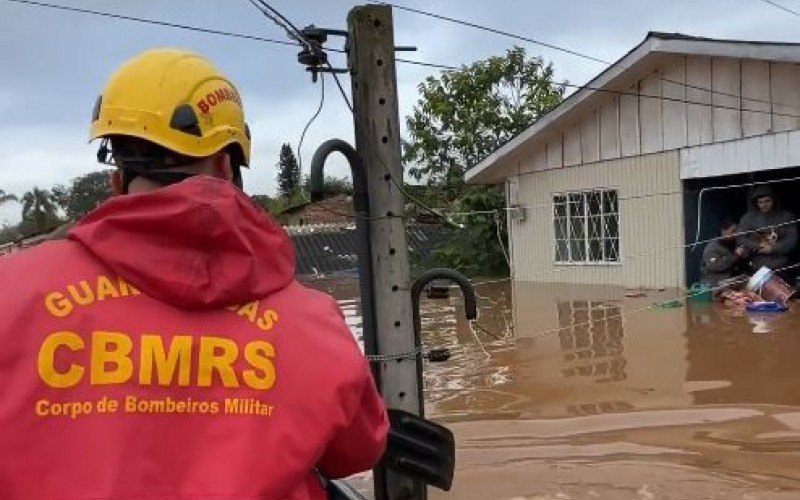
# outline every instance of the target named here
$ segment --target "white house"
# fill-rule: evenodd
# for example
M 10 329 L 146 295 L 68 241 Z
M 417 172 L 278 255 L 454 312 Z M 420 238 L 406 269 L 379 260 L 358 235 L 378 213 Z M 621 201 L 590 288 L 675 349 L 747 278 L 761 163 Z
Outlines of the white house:
M 520 281 L 603 284 L 629 286 L 682 287 L 696 276 L 702 246 L 692 251 L 688 244 L 717 234 L 717 224 L 723 216 L 739 217 L 746 209 L 748 187 L 719 187 L 772 180 L 783 204 L 800 214 L 800 196 L 796 196 L 800 167 L 800 44 L 707 39 L 678 34 L 650 33 L 644 41 L 549 113 L 467 172 L 467 182 L 475 184 L 506 183 L 508 204 L 520 208 L 510 211 L 509 228 L 513 278 Z

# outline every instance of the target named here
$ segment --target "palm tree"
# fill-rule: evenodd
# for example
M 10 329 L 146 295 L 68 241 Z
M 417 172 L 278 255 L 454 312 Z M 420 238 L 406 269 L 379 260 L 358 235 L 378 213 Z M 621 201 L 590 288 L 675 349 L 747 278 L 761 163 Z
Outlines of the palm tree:
M 57 206 L 52 193 L 48 190 L 35 187 L 30 191 L 26 192 L 22 197 L 21 201 L 22 205 L 22 215 L 23 223 L 28 222 L 31 226 L 31 233 L 35 234 L 43 232 L 53 228 L 58 222 Z

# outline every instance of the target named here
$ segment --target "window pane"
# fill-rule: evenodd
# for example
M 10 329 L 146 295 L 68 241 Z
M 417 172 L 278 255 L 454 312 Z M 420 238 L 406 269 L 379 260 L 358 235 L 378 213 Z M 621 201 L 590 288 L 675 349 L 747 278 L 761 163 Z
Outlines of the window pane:
M 566 197 L 561 195 L 557 196 L 554 196 L 554 217 L 566 217 Z
M 589 241 L 589 260 L 595 262 L 602 261 L 603 257 L 602 240 L 597 239 L 593 239 Z
M 589 210 L 588 215 L 599 215 L 601 212 L 601 191 L 593 191 L 588 193 L 587 192 L 588 204 L 588 208 Z
M 561 240 L 556 242 L 556 253 L 555 260 L 558 262 L 569 262 L 568 253 L 568 245 L 566 241 Z
M 603 209 L 605 213 L 618 213 L 618 204 L 617 193 L 614 189 L 609 191 L 603 191 Z
M 597 216 L 589 218 L 588 233 L 588 238 L 603 238 L 602 225 L 602 219 L 600 216 Z
M 585 223 L 583 218 L 571 218 L 569 223 L 570 228 L 569 239 L 578 241 L 582 244 L 586 237 L 585 232 Z
M 580 216 L 584 215 L 585 211 L 584 202 L 584 196 L 580 193 L 574 193 L 569 195 L 569 210 L 571 216 Z
M 605 260 L 614 262 L 619 260 L 619 256 L 618 239 L 608 239 L 604 241 L 605 251 Z
M 570 241 L 571 259 L 574 262 L 582 262 L 586 261 L 585 248 L 585 243 L 582 239 L 578 241 Z
M 554 220 L 555 239 L 559 240 L 563 240 L 568 239 L 567 228 L 567 222 L 566 218 L 558 218 Z
M 619 238 L 618 215 L 608 215 L 604 217 L 603 237 L 610 238 Z

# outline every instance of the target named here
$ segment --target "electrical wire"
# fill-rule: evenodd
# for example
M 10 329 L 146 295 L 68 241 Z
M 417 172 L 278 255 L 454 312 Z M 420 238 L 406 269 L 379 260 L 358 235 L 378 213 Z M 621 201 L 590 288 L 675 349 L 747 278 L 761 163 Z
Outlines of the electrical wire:
M 289 38 L 295 40 L 306 47 L 309 50 L 314 51 L 315 47 L 294 24 L 264 0 L 247 0 L 253 5 L 264 15 L 284 30 Z
M 723 109 L 742 112 L 749 112 L 759 114 L 765 114 L 784 117 L 800 118 L 800 114 L 783 113 L 776 111 L 755 109 L 722 105 L 709 102 L 702 102 L 664 96 L 660 96 L 635 92 L 617 90 L 613 90 L 590 86 L 589 84 L 582 85 L 572 84 L 565 81 L 561 82 L 553 82 L 552 86 L 561 86 L 578 89 L 572 96 L 583 90 L 589 90 L 597 92 L 638 97 L 678 103 L 689 104 L 719 109 Z M 395 61 L 407 64 L 429 67 L 446 70 L 455 71 L 464 69 L 454 66 L 400 58 Z M 712 93 L 714 90 L 707 89 L 703 89 Z M 744 98 L 748 100 L 753 99 Z
M 731 184 L 723 186 L 714 186 L 701 189 L 698 196 L 698 212 L 696 230 L 694 246 L 691 247 L 693 252 L 698 244 L 701 227 L 702 207 L 703 194 L 704 196 L 705 192 L 726 189 L 731 189 L 776 183 L 781 182 L 791 182 L 800 180 L 800 176 L 771 180 L 737 184 Z
M 377 4 L 390 6 L 397 9 L 414 13 L 496 34 L 535 44 L 595 62 L 611 66 L 611 62 L 574 50 L 541 41 L 495 28 L 489 27 L 473 22 L 462 20 L 423 10 L 404 6 L 394 3 L 375 0 L 367 0 Z M 774 104 L 770 101 L 756 98 L 749 98 L 718 90 L 678 82 L 662 77 L 663 81 L 680 85 L 695 89 L 736 98 L 740 98 L 755 102 Z M 397 59 L 398 61 L 441 69 L 458 69 L 453 67 L 418 61 Z M 800 16 L 800 13 L 782 6 L 770 0 L 761 0 L 795 15 Z
M 329 63 L 327 63 L 331 71 L 331 73 L 339 90 L 342 97 L 350 112 L 354 114 L 354 109 L 340 81 L 337 74 L 333 69 Z
M 86 14 L 109 18 L 203 33 L 274 44 L 291 47 L 303 47 L 303 43 L 292 42 L 239 33 L 151 19 L 117 14 L 101 11 L 66 6 L 31 0 L 0 0 L 5 2 L 21 4 L 77 13 Z M 629 95 L 718 108 L 796 118 L 800 118 L 800 115 L 761 110 L 723 106 L 674 98 L 595 88 L 587 86 L 579 86 L 561 82 L 566 87 L 581 89 L 585 89 L 622 95 Z M 458 70 L 463 68 L 454 66 L 402 58 L 397 58 L 396 62 L 424 67 L 447 70 Z M 694 89 L 734 97 L 740 97 L 726 92 L 665 80 Z M 326 48 L 325 50 L 338 53 L 346 53 L 344 49 Z M 743 97 L 745 100 L 757 102 L 767 102 L 759 99 Z M 352 109 L 349 99 L 345 97 L 348 107 Z M 341 87 L 339 80 L 335 77 L 337 84 Z M 331 69 L 333 68 L 328 61 L 327 66 Z M 346 96 L 343 89 L 339 90 Z
M 794 15 L 800 17 L 800 12 L 793 10 L 778 3 L 772 0 L 760 0 L 774 7 L 783 11 Z
M 772 106 L 778 106 L 798 109 L 796 106 L 783 104 L 774 102 L 767 99 L 762 99 L 753 97 L 749 97 L 719 90 L 716 90 L 700 86 L 681 82 L 663 77 L 659 79 L 664 82 L 673 84 L 691 89 L 733 98 L 759 103 L 768 104 Z
M 116 14 L 108 12 L 65 6 L 30 0 L 0 0 L 7 2 L 21 4 L 77 13 L 88 14 L 103 17 L 140 23 L 180 29 L 209 34 L 225 36 L 286 46 L 297 46 L 298 44 L 291 42 L 232 32 L 194 26 L 150 19 Z
M 297 148 L 298 164 L 300 170 L 302 173 L 302 150 L 301 150 L 307 131 L 320 114 L 323 109 L 325 101 L 325 79 L 323 74 L 320 78 L 320 84 L 321 88 L 319 104 L 315 112 L 304 127 L 299 140 Z
M 373 3 L 389 6 L 399 10 L 405 11 L 468 27 L 522 41 L 541 46 L 588 60 L 610 66 L 611 62 L 583 53 L 561 46 L 541 41 L 525 36 L 463 20 L 427 11 L 393 3 L 374 0 L 367 0 Z
M 253 5 L 263 14 L 269 19 L 286 31 L 287 35 L 291 38 L 297 41 L 309 50 L 313 52 L 323 50 L 322 48 L 315 45 L 290 21 L 276 9 L 272 7 L 264 0 L 247 0 Z M 333 77 L 338 88 L 349 110 L 353 113 L 353 108 L 340 81 L 336 72 L 326 56 L 325 63 Z M 325 50 L 333 50 L 337 52 L 346 52 L 342 50 L 326 49 Z
M 505 244 L 502 238 L 501 229 L 501 218 L 500 213 L 498 210 L 494 215 L 494 221 L 496 228 L 496 235 L 498 240 L 501 247 L 502 253 L 510 271 L 511 266 L 511 262 L 509 256 L 509 254 L 506 249 Z

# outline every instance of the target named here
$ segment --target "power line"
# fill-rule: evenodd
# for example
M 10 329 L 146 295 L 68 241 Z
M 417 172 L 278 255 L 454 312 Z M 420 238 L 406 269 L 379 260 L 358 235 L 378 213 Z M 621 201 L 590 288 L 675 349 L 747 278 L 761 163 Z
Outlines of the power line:
M 686 88 L 710 93 L 742 100 L 766 104 L 797 109 L 797 107 L 779 103 L 765 99 L 753 97 L 749 97 L 719 90 L 715 90 L 708 88 L 661 77 L 660 80 L 664 82 L 686 87 Z
M 438 14 L 392 3 L 375 0 L 367 0 L 376 3 L 390 6 L 397 9 L 415 13 L 457 24 L 463 25 L 528 42 L 540 45 L 592 61 L 610 65 L 611 62 L 583 53 L 577 51 L 531 39 L 524 36 L 518 35 L 494 28 L 487 27 L 476 23 L 461 20 Z M 716 94 L 745 99 L 751 101 L 772 104 L 771 101 L 755 98 L 750 98 L 726 92 L 674 81 L 663 77 L 662 80 L 668 82 L 686 86 L 688 88 L 711 92 Z M 398 61 L 430 67 L 446 69 L 457 69 L 452 67 L 445 67 L 435 64 L 409 60 L 397 59 Z M 800 12 L 795 11 L 782 6 L 770 0 L 762 0 L 774 6 L 798 16 L 800 16 Z
M 373 0 L 368 0 L 374 3 L 385 5 L 392 7 L 399 10 L 410 12 L 456 24 L 465 26 L 518 40 L 527 42 L 595 62 L 610 65 L 610 62 L 587 54 L 583 53 L 561 46 L 541 41 L 525 36 L 463 20 L 454 18 L 431 12 L 392 3 Z
M 212 29 L 163 21 L 117 14 L 101 11 L 71 7 L 29 0 L 1 0 L 3 1 L 76 13 L 88 14 L 103 17 L 140 23 L 180 29 L 209 34 L 225 36 L 236 38 L 288 46 L 300 46 L 297 43 L 226 31 Z
M 743 112 L 749 112 L 761 114 L 769 114 L 777 116 L 796 118 L 800 118 L 800 115 L 767 110 L 763 110 L 740 107 L 728 106 L 718 104 L 694 101 L 685 99 L 626 91 L 605 89 L 588 85 L 583 85 L 571 84 L 565 81 L 563 82 L 553 82 L 553 85 L 577 89 L 577 91 L 588 90 L 619 95 L 625 95 L 671 102 L 696 105 Z M 463 69 L 455 66 L 399 58 L 395 61 L 409 64 L 446 70 L 455 71 Z M 716 92 L 710 89 L 704 89 L 700 87 L 691 86 L 680 83 L 688 87 L 700 89 L 712 92 Z M 754 99 L 743 98 L 749 100 Z
M 264 0 L 247 0 L 253 5 L 264 15 L 286 31 L 287 35 L 291 38 L 299 42 L 312 52 L 317 51 L 322 51 L 322 48 L 312 43 L 292 22 Z M 353 108 L 340 81 L 336 72 L 326 57 L 325 64 L 329 69 L 342 96 L 350 111 L 353 112 Z M 340 52 L 345 52 L 332 49 L 328 49 Z
M 800 17 L 800 12 L 791 9 L 771 0 L 760 0 L 776 8 L 786 12 L 794 15 Z
M 305 126 L 302 132 L 297 146 L 298 166 L 302 172 L 302 152 L 301 148 L 307 132 L 310 127 L 320 114 L 323 109 L 325 101 L 325 84 L 324 73 L 320 79 L 321 91 L 319 104 L 315 112 Z
M 342 97 L 350 112 L 353 113 L 354 111 L 353 107 L 340 81 L 336 72 L 332 71 L 332 75 Z
M 264 0 L 247 0 L 253 5 L 264 15 L 271 20 L 285 31 L 288 37 L 295 40 L 310 50 L 314 49 L 313 45 L 296 26 L 278 11 L 270 5 Z
M 213 29 L 145 18 L 121 15 L 108 12 L 64 6 L 31 0 L 1 0 L 6 2 L 92 15 L 114 19 L 186 30 L 190 31 L 274 44 L 293 47 L 303 47 L 301 43 L 286 41 L 239 33 Z M 396 58 L 397 62 L 425 67 L 448 70 L 457 70 L 461 68 L 453 66 L 401 58 Z M 754 98 L 748 98 L 720 91 L 663 79 L 667 81 L 695 89 L 733 97 L 740 97 L 750 101 L 768 103 L 768 101 Z M 700 105 L 711 106 L 711 104 L 686 101 L 674 98 L 667 98 L 659 96 L 650 96 L 642 94 L 626 93 L 628 94 Z M 578 88 L 585 88 L 593 90 L 621 94 L 625 93 L 563 83 L 565 87 Z M 334 75 L 335 80 L 348 106 L 352 111 L 352 107 L 341 85 L 338 76 Z M 345 49 L 327 48 L 325 50 L 338 53 L 346 53 Z M 762 110 L 740 109 L 746 111 L 766 114 L 771 112 Z M 798 117 L 795 115 L 772 112 L 777 116 Z M 737 108 L 714 105 L 714 108 L 740 110 Z M 278 23 L 282 28 L 287 29 L 284 24 Z M 292 35 L 293 40 L 301 37 Z M 391 5 L 398 8 L 403 6 Z M 264 10 L 257 6 L 265 14 Z
M 269 10 L 266 9 L 271 7 L 267 4 L 262 4 L 254 0 L 247 0 L 265 16 L 272 20 L 276 24 L 284 30 L 289 38 L 295 40 L 304 46 L 308 46 L 306 40 L 297 36 L 293 31 L 289 25 L 284 24 L 280 18 L 276 16 Z

